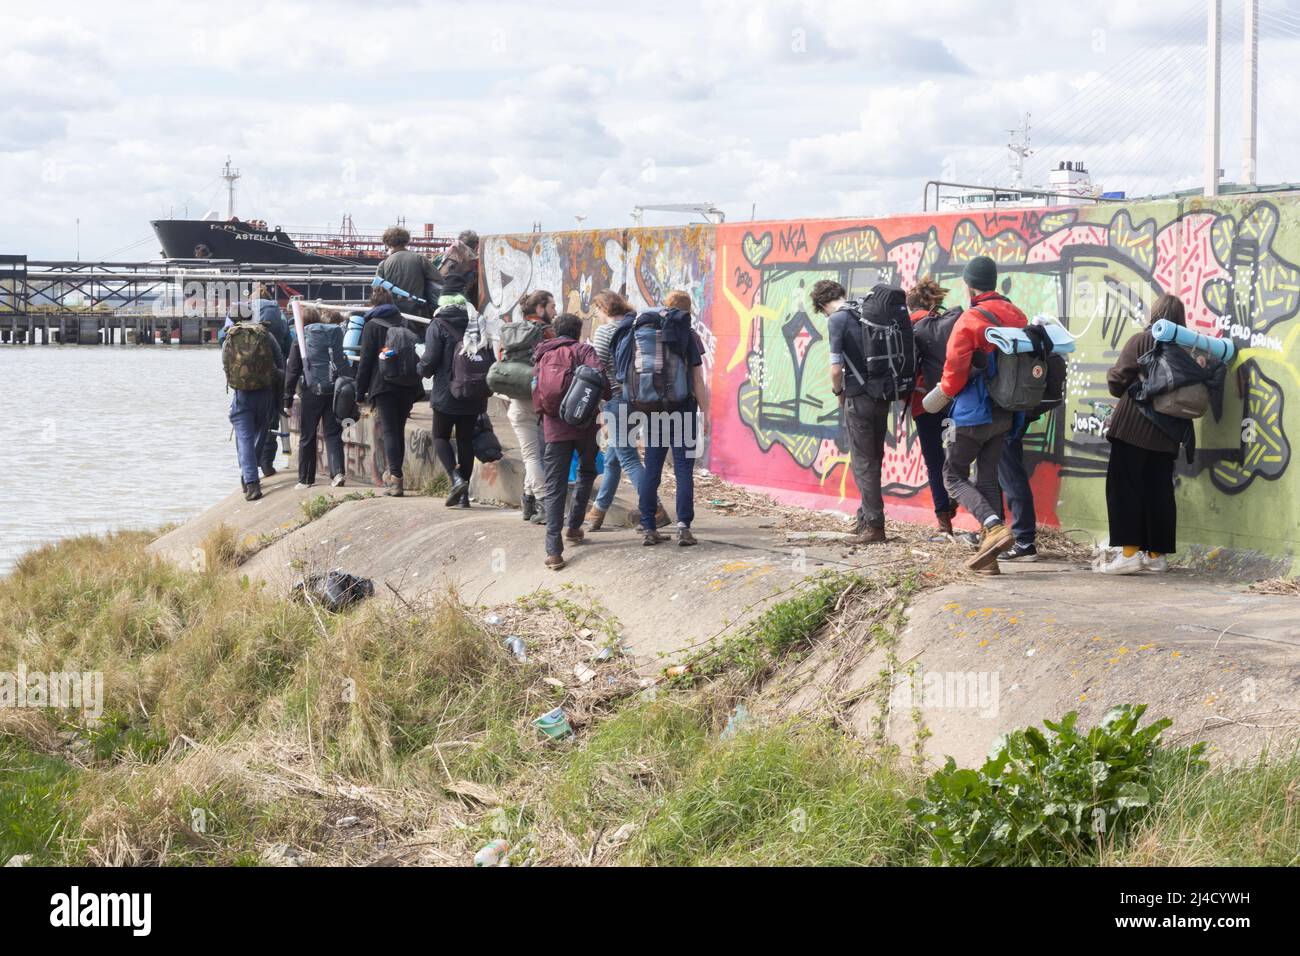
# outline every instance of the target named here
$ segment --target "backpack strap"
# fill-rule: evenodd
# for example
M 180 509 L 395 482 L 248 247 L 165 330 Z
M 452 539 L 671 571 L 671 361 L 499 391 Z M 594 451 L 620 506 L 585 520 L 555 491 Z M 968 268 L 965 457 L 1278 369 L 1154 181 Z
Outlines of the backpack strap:
M 990 320 L 995 326 L 1004 327 L 1004 325 L 994 314 L 983 308 L 978 306 L 972 306 L 972 311 L 976 311 L 980 313 Z

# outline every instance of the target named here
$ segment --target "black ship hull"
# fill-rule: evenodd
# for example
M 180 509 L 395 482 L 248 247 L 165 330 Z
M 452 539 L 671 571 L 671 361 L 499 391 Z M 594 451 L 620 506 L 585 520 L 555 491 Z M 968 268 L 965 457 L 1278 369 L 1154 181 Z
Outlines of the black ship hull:
M 216 259 L 245 264 L 342 265 L 375 266 L 379 260 L 371 256 L 314 254 L 299 249 L 290 236 L 282 230 L 259 229 L 245 222 L 186 220 L 158 220 L 151 223 L 160 242 L 163 259 Z

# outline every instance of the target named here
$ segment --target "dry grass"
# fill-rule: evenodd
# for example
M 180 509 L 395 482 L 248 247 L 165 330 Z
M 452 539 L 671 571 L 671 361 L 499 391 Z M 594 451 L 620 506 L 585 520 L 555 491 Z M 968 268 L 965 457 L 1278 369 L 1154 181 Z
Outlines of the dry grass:
M 1248 586 L 1248 590 L 1255 593 L 1276 595 L 1295 596 L 1300 596 L 1300 578 L 1292 577 L 1277 577 L 1254 582 Z

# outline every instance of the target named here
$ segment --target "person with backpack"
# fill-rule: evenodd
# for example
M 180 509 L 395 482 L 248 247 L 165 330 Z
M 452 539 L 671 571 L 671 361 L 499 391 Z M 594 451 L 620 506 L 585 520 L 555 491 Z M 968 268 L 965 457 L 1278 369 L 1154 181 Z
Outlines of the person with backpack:
M 430 303 L 435 302 L 441 291 L 441 280 L 431 259 L 417 252 L 408 249 L 411 238 L 409 231 L 402 226 L 394 226 L 385 230 L 382 237 L 385 247 L 390 250 L 388 256 L 376 267 L 376 275 L 414 298 L 395 298 L 394 303 L 400 312 L 427 317 L 431 314 Z M 415 298 L 424 299 L 418 303 Z
M 1186 323 L 1184 303 L 1175 295 L 1160 295 L 1152 307 L 1149 325 L 1128 339 L 1107 375 L 1108 390 L 1119 400 L 1106 425 L 1105 435 L 1110 444 L 1106 486 L 1110 547 L 1117 549 L 1114 555 L 1099 562 L 1095 569 L 1104 574 L 1130 574 L 1145 570 L 1160 572 L 1168 571 L 1168 555 L 1176 551 L 1176 503 L 1174 487 L 1174 468 L 1183 435 L 1170 434 L 1130 391 L 1141 378 L 1141 359 L 1157 346 L 1150 327 L 1162 319 L 1184 328 Z
M 627 406 L 623 399 L 615 368 L 615 351 L 623 335 L 630 331 L 636 316 L 627 300 L 615 291 L 605 290 L 592 297 L 593 317 L 600 322 L 591 339 L 613 393 L 604 407 L 602 417 L 607 438 L 605 449 L 605 468 L 596 498 L 585 517 L 590 531 L 599 531 L 615 496 L 624 473 L 638 493 L 644 470 L 635 435 L 627 433 Z M 656 527 L 663 528 L 671 520 L 661 502 L 656 505 Z
M 368 402 L 378 417 L 386 466 L 383 478 L 385 495 L 399 497 L 404 496 L 403 469 L 406 444 L 405 429 L 414 402 L 424 397 L 422 380 L 418 370 L 419 358 L 416 347 L 419 340 L 395 305 L 391 293 L 381 288 L 374 288 L 370 298 L 371 309 L 366 313 L 359 349 L 360 356 L 357 372 L 357 403 Z
M 278 304 L 274 290 L 264 283 L 257 283 L 253 288 L 249 300 L 238 303 L 228 312 L 223 327 L 218 333 L 218 345 L 222 344 L 229 329 L 238 321 L 249 321 L 264 324 L 270 332 L 284 356 L 288 356 L 292 340 L 291 329 Z M 270 477 L 276 473 L 274 462 L 276 456 L 278 439 L 281 433 L 287 433 L 287 425 L 279 419 L 279 411 L 284 395 L 284 381 L 281 373 L 274 385 L 275 411 L 268 426 L 269 435 L 260 452 L 259 464 L 265 476 Z
M 593 346 L 580 342 L 582 318 L 565 312 L 554 321 L 555 336 L 538 344 L 534 354 L 536 375 L 533 393 L 536 412 L 541 417 L 545 443 L 544 461 L 546 478 L 546 550 L 545 567 L 556 571 L 564 567 L 564 539 L 578 545 L 584 538 L 582 523 L 596 476 L 597 437 L 600 400 L 610 398 L 611 390 Z M 567 529 L 562 530 L 568 495 L 569 474 L 575 453 L 578 457 L 577 480 Z
M 829 359 L 832 391 L 841 405 L 850 453 L 850 464 L 861 498 L 853 534 L 848 540 L 852 544 L 886 543 L 885 516 L 881 479 L 890 406 L 896 401 L 909 401 L 915 388 L 915 354 L 912 325 L 903 290 L 883 284 L 875 286 L 868 297 L 850 304 L 845 288 L 836 280 L 824 279 L 815 283 L 809 296 L 815 312 L 828 317 Z
M 291 347 L 287 362 L 284 415 L 289 417 L 296 393 L 299 407 L 298 480 L 295 490 L 303 490 L 314 485 L 317 465 L 316 438 L 318 427 L 323 428 L 331 486 L 339 488 L 345 484 L 342 427 L 334 411 L 335 380 L 342 376 L 351 376 L 351 368 L 343 351 L 342 317 L 334 312 L 321 313 L 316 308 L 302 308 L 304 339 L 300 347 Z
M 433 451 L 452 482 L 445 504 L 469 509 L 469 485 L 474 465 L 474 441 L 479 416 L 485 413 L 491 390 L 487 383 L 488 372 L 495 359 L 482 322 L 477 318 L 471 323 L 465 299 L 457 294 L 442 297 L 427 330 L 424 353 L 419 365 L 421 378 L 432 378 L 431 390 Z M 454 451 L 450 440 L 454 430 L 457 444 Z
M 709 416 L 709 396 L 703 374 L 703 347 L 691 324 L 692 299 L 687 291 L 675 290 L 666 297 L 664 307 L 639 314 L 617 344 L 615 358 L 621 393 L 631 412 L 640 412 L 648 416 L 642 479 L 637 489 L 643 545 L 653 546 L 668 539 L 658 531 L 658 516 L 661 509 L 658 494 L 665 459 L 672 454 L 676 487 L 676 535 L 678 546 L 693 546 L 698 543 L 691 529 L 694 516 L 694 465 L 707 435 Z
M 489 383 L 495 392 L 509 397 L 507 419 L 515 433 L 524 470 L 521 506 L 522 520 L 543 525 L 546 516 L 537 501 L 545 495 L 547 486 L 543 460 L 544 444 L 539 417 L 533 402 L 534 352 L 539 344 L 556 336 L 552 323 L 556 313 L 554 296 L 546 290 L 536 290 L 524 297 L 521 303 L 522 321 L 503 322 L 499 331 L 498 361 L 490 371 Z
M 265 443 L 271 440 L 271 422 L 278 410 L 276 395 L 277 376 L 282 378 L 285 365 L 284 354 L 266 324 L 250 321 L 235 322 L 227 329 L 221 347 L 223 368 L 228 388 L 233 392 L 229 415 L 234 431 L 244 497 L 249 502 L 263 497 L 258 470 L 263 459 Z
M 931 381 L 937 383 L 941 377 L 946 354 L 947 342 L 953 328 L 962 311 L 959 307 L 943 310 L 943 301 L 948 291 L 929 275 L 918 281 L 907 294 L 906 301 L 913 327 L 918 372 L 911 407 L 911 411 L 927 472 L 927 478 L 938 526 L 942 534 L 953 535 L 953 520 L 958 509 L 946 490 L 943 475 L 945 452 L 943 441 L 943 413 L 926 413 L 922 401 Z
M 1008 432 L 1023 425 L 1023 414 L 995 401 L 990 383 L 996 376 L 1003 375 L 1003 384 L 1015 384 L 1019 356 L 999 355 L 984 333 L 991 327 L 1026 328 L 1027 316 L 1008 299 L 997 292 L 997 264 L 988 256 L 976 256 L 967 263 L 962 274 L 971 304 L 956 321 L 950 335 L 941 379 L 927 394 L 922 404 L 928 413 L 947 412 L 954 425 L 944 468 L 945 486 L 951 496 L 974 516 L 981 526 L 977 552 L 965 563 L 968 569 L 996 574 L 998 555 L 1013 545 L 1014 537 L 1003 521 L 998 471 Z M 976 482 L 969 480 L 972 466 L 976 469 Z

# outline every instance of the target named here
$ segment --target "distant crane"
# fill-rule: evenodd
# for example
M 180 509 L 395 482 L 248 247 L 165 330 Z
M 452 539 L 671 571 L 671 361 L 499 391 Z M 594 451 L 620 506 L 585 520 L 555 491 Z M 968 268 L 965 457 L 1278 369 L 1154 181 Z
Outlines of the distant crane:
M 643 225 L 643 216 L 645 211 L 690 212 L 703 216 L 708 223 L 719 224 L 725 222 L 725 213 L 711 202 L 696 203 L 645 205 L 638 205 L 633 208 L 632 216 L 638 228 Z

